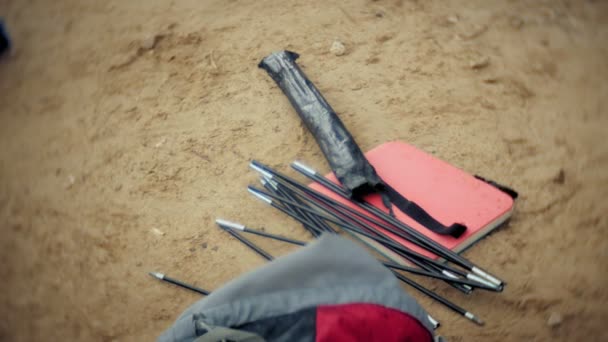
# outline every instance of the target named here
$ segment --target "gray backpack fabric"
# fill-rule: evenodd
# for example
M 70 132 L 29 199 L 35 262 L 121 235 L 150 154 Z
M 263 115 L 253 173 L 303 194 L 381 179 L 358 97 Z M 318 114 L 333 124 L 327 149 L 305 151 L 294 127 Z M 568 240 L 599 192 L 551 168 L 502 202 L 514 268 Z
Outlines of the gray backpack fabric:
M 433 337 L 433 330 L 426 311 L 410 296 L 404 291 L 395 276 L 364 250 L 353 242 L 335 235 L 324 235 L 320 239 L 293 253 L 279 258 L 253 271 L 240 276 L 189 307 L 157 341 L 162 342 L 179 342 L 229 340 L 255 342 L 264 340 L 261 336 L 270 341 L 315 341 L 314 313 L 310 315 L 317 306 L 332 304 L 365 303 L 376 304 L 406 313 L 417 320 Z

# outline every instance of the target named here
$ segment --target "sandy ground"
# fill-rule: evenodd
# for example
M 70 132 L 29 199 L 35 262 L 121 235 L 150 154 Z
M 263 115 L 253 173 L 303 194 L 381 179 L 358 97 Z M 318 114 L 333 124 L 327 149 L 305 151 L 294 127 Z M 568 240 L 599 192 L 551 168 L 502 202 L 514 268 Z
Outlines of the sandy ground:
M 340 115 L 364 150 L 390 140 L 404 140 L 464 169 L 514 186 L 522 195 L 511 224 L 469 251 L 466 255 L 510 282 L 503 294 L 478 293 L 468 298 L 436 282 L 426 283 L 485 319 L 488 325 L 480 329 L 425 298 L 413 293 L 443 325 L 440 332 L 451 341 L 606 341 L 608 258 L 608 146 L 605 135 L 608 127 L 608 1 L 356 1 L 332 4 L 325 1 L 0 1 L 0 13 L 7 21 L 17 48 L 11 56 L 0 61 L 0 291 L 0 340 L 138 341 L 155 339 L 198 296 L 150 279 L 148 271 L 161 271 L 211 290 L 264 262 L 214 226 L 215 217 L 225 217 L 297 238 L 308 237 L 294 222 L 247 196 L 245 186 L 256 181 L 246 164 L 255 158 L 288 172 L 288 163 L 297 158 L 328 172 L 328 168 L 318 148 L 272 80 L 255 65 L 271 51 L 287 48 L 302 54 L 300 63 Z M 257 241 L 278 256 L 291 249 L 277 242 Z M 338 57 L 328 51 L 333 39 L 342 40 L 348 51 Z M 562 319 L 555 327 L 546 324 L 551 314 Z

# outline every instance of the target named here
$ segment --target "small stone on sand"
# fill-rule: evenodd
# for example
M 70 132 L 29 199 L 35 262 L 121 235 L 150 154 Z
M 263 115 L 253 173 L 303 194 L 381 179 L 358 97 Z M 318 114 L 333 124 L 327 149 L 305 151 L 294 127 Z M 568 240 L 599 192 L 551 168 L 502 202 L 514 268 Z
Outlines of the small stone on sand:
M 343 43 L 338 40 L 335 40 L 332 44 L 330 48 L 330 52 L 335 55 L 337 56 L 341 56 L 345 54 L 346 52 L 346 48 Z
M 159 148 L 166 143 L 167 139 L 166 137 L 163 137 L 160 141 L 155 144 L 155 147 L 158 148 Z
M 462 40 L 470 40 L 476 38 L 484 33 L 489 29 L 486 25 L 475 25 L 473 26 L 472 26 L 464 33 L 457 35 L 458 38 Z
M 486 67 L 489 66 L 490 62 L 490 60 L 488 56 L 480 58 L 479 59 L 470 61 L 469 66 L 473 69 L 481 69 Z
M 68 178 L 68 183 L 67 181 L 66 188 L 68 189 L 72 187 L 75 183 L 76 179 L 75 178 L 71 173 L 67 178 Z
M 158 35 L 152 35 L 143 39 L 140 43 L 140 47 L 145 50 L 149 50 L 153 49 L 160 38 L 162 36 Z
M 164 236 L 165 234 L 166 233 L 156 228 L 152 228 L 151 231 L 154 235 L 160 236 Z
M 554 312 L 552 313 L 551 313 L 547 321 L 547 325 L 552 328 L 555 327 L 559 326 L 562 322 L 563 321 L 563 317 L 558 313 Z

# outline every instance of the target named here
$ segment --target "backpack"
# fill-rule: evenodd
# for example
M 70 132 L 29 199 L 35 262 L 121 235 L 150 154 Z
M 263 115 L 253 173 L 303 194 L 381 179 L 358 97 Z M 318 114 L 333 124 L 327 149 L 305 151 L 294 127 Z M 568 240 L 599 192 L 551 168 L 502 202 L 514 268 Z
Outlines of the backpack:
M 401 287 L 395 276 L 365 250 L 351 241 L 336 235 L 325 235 L 293 253 L 277 259 L 228 283 L 191 306 L 159 337 L 158 342 L 204 342 L 233 341 L 250 342 L 273 341 L 317 342 L 326 341 L 402 341 L 421 342 L 434 341 L 433 326 L 426 311 L 409 295 Z

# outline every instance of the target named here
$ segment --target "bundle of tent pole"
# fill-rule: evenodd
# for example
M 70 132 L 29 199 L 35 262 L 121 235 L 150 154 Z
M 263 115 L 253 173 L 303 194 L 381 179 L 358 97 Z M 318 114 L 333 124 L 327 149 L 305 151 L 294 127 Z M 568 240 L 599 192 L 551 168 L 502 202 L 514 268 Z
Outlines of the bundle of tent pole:
M 437 301 L 451 310 L 477 324 L 483 325 L 483 321 L 474 314 L 405 276 L 401 271 L 443 281 L 465 294 L 469 294 L 475 289 L 499 292 L 503 290 L 504 282 L 455 252 L 446 248 L 409 226 L 367 202 L 353 201 L 349 198 L 345 189 L 321 175 L 311 168 L 299 162 L 294 162 L 291 166 L 298 172 L 353 204 L 356 209 L 346 205 L 257 161 L 253 161 L 249 166 L 260 174 L 263 189 L 252 186 L 248 186 L 248 191 L 263 202 L 283 212 L 301 223 L 306 230 L 315 238 L 324 233 L 336 234 L 341 230 L 383 257 L 382 263 L 401 281 Z M 274 257 L 244 237 L 241 233 L 253 234 L 295 245 L 304 246 L 306 242 L 272 234 L 237 223 L 219 219 L 215 221 L 220 227 L 268 261 Z M 377 228 L 377 226 L 437 256 L 438 260 L 423 255 L 405 246 Z M 159 279 L 205 295 L 210 292 L 152 271 L 151 275 Z M 437 327 L 439 323 L 430 317 Z

